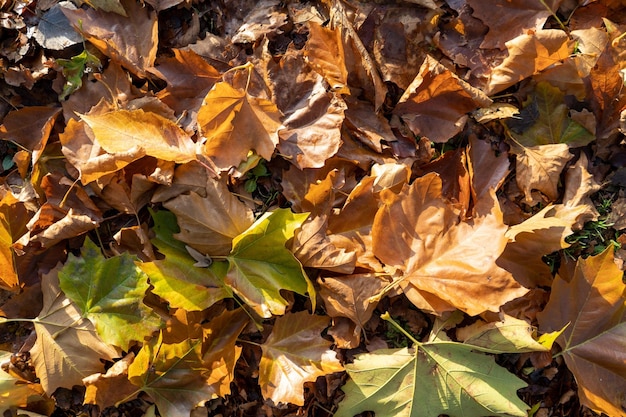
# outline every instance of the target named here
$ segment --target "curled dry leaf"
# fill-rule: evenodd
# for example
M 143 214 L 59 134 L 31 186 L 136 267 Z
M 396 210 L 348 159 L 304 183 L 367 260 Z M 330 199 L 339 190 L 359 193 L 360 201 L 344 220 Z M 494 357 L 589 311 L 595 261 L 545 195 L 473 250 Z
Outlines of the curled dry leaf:
M 556 201 L 559 195 L 558 188 L 560 180 L 560 175 L 566 163 L 571 159 L 572 155 L 567 144 L 559 143 L 546 145 L 527 147 L 520 147 L 514 150 L 516 154 L 516 180 L 519 187 L 524 192 L 526 204 L 535 205 L 540 202 L 533 194 L 533 190 L 537 190 L 543 193 L 547 197 L 550 202 Z
M 491 100 L 480 90 L 473 87 L 459 78 L 434 58 L 428 55 L 422 65 L 416 77 L 403 94 L 393 112 L 401 117 L 415 134 L 427 137 L 434 142 L 445 142 L 462 130 L 466 120 L 466 114 L 480 107 L 485 107 L 491 104 Z
M 83 382 L 86 387 L 84 402 L 86 404 L 95 404 L 99 406 L 102 411 L 106 408 L 131 399 L 137 394 L 137 388 L 128 381 L 128 368 L 136 356 L 131 352 L 126 355 L 120 360 L 114 363 L 104 374 L 100 373 L 91 375 L 83 379 Z

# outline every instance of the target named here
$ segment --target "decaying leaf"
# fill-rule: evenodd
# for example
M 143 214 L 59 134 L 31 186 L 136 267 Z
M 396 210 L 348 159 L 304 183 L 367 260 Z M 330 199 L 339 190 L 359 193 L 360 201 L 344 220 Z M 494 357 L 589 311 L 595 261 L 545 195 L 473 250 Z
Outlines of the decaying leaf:
M 107 259 L 102 256 L 98 247 L 87 238 L 82 249 L 80 258 L 70 254 L 65 265 L 59 272 L 60 287 L 81 311 L 81 317 L 88 318 L 94 325 L 100 337 L 108 343 L 123 348 L 126 352 L 133 341 L 141 342 L 160 327 L 161 321 L 158 315 L 142 302 L 148 287 L 147 276 L 135 265 L 133 257 L 127 253 Z
M 4 351 L 0 351 L 0 406 L 4 409 L 10 409 L 16 407 L 26 407 L 31 402 L 40 401 L 44 399 L 41 385 L 20 379 L 5 370 L 5 366 L 8 367 L 12 353 Z
M 609 245 L 607 249 L 599 255 L 578 260 L 574 275 L 569 283 L 558 276 L 553 284 L 550 299 L 544 310 L 538 316 L 540 331 L 554 331 L 566 327 L 563 333 L 556 339 L 562 349 L 562 354 L 568 367 L 574 375 L 578 384 L 578 392 L 582 403 L 592 409 L 613 416 L 623 415 L 626 408 L 626 399 L 623 395 L 626 391 L 626 300 L 626 286 L 623 281 L 623 273 L 614 262 L 613 246 Z
M 259 381 L 264 397 L 270 398 L 276 403 L 290 403 L 304 405 L 303 388 L 304 382 L 313 381 L 319 376 L 345 370 L 336 357 L 336 352 L 329 349 L 331 342 L 321 337 L 321 333 L 328 324 L 328 318 L 312 315 L 304 311 L 277 318 L 271 334 L 261 346 L 263 353 L 259 366 Z

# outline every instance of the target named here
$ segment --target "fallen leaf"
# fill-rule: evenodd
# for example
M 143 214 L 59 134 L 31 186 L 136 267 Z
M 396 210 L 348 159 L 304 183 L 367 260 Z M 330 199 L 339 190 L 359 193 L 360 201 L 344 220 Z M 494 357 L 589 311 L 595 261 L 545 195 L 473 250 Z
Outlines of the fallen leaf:
M 253 150 L 264 159 L 270 160 L 278 141 L 278 131 L 281 115 L 275 104 L 266 99 L 250 96 L 247 91 L 237 89 L 225 82 L 218 82 L 207 94 L 198 113 L 198 124 L 199 132 L 206 140 L 203 147 L 203 154 L 211 159 L 219 169 L 226 170 L 238 166 L 241 162 L 246 160 L 248 153 Z
M 11 206 L 18 203 L 17 199 L 11 194 L 7 194 L 0 202 L 0 287 L 10 291 L 18 291 L 19 287 L 19 278 L 16 270 L 15 259 L 15 253 L 12 246 L 14 241 L 13 234 L 14 230 L 12 226 L 16 223 L 17 218 L 8 218 L 7 214 L 11 214 Z
M 20 379 L 5 370 L 5 365 L 9 365 L 12 352 L 0 351 L 0 406 L 7 410 L 18 407 L 27 407 L 28 403 L 44 400 L 44 393 L 41 385 Z
M 607 249 L 598 255 L 578 260 L 574 275 L 569 283 L 559 277 L 555 279 L 549 301 L 544 310 L 537 315 L 540 330 L 544 332 L 554 331 L 566 327 L 563 333 L 556 339 L 561 348 L 565 362 L 574 375 L 578 386 L 578 394 L 582 404 L 596 411 L 615 416 L 623 415 L 626 408 L 626 377 L 626 321 L 624 320 L 626 309 L 625 301 L 626 287 L 622 280 L 623 273 L 614 262 L 613 246 L 609 244 Z
M 497 155 L 488 142 L 479 140 L 471 136 L 467 153 L 468 163 L 468 170 L 470 178 L 471 193 L 473 201 L 478 201 L 488 194 L 490 189 L 497 190 L 501 187 L 510 171 L 510 162 L 506 153 L 502 153 Z
M 309 64 L 321 75 L 323 76 L 333 91 L 341 94 L 349 92 L 348 85 L 348 71 L 344 59 L 344 46 L 340 39 L 340 32 L 324 27 L 316 22 L 308 21 L 309 35 L 309 40 L 306 45 L 305 50 L 305 55 L 308 59 Z
M 505 89 L 524 79 L 540 72 L 567 59 L 572 52 L 573 44 L 564 31 L 553 29 L 540 29 L 528 34 L 523 34 L 505 43 L 508 51 L 508 56 L 490 72 L 488 84 L 484 90 L 485 94 L 492 95 Z
M 82 384 L 82 379 L 92 374 L 104 372 L 104 366 L 100 359 L 111 361 L 120 354 L 113 346 L 104 343 L 97 334 L 94 326 L 90 321 L 83 317 L 79 307 L 70 300 L 59 288 L 58 277 L 58 269 L 55 269 L 42 276 L 43 308 L 34 322 L 37 339 L 30 352 L 32 357 L 37 376 L 46 394 L 50 395 L 59 387 L 69 387 Z
M 416 135 L 425 136 L 433 142 L 445 142 L 461 131 L 467 119 L 466 114 L 478 108 L 490 105 L 491 101 L 483 92 L 473 87 L 459 78 L 434 58 L 428 55 L 419 70 L 418 74 L 399 100 L 394 110 Z
M 94 325 L 100 337 L 106 342 L 128 351 L 132 341 L 142 342 L 161 326 L 161 318 L 142 302 L 149 287 L 147 276 L 135 265 L 133 257 L 127 253 L 106 259 L 95 244 L 87 239 L 83 246 L 80 257 L 70 254 L 64 266 L 58 273 L 61 288 L 68 298 L 72 300 L 81 311 L 81 317 L 88 318 Z
M 146 273 L 154 287 L 152 292 L 167 301 L 172 308 L 181 308 L 190 312 L 204 310 L 222 299 L 232 297 L 232 293 L 210 268 L 195 267 L 196 260 L 190 256 L 183 243 L 173 238 L 178 229 L 174 215 L 163 210 L 152 214 L 156 236 L 151 241 L 165 257 L 164 259 L 138 263 L 138 267 Z
M 326 317 L 312 315 L 304 311 L 277 318 L 272 332 L 266 341 L 261 346 L 263 353 L 259 366 L 259 382 L 263 396 L 270 399 L 275 403 L 290 403 L 298 405 L 304 405 L 304 382 L 315 381 L 320 376 L 345 370 L 336 357 L 336 352 L 329 349 L 331 343 L 320 336 L 329 321 Z
M 90 127 L 94 134 L 95 139 L 106 152 L 114 154 L 119 153 L 124 154 L 132 152 L 136 155 L 135 159 L 148 155 L 168 161 L 184 163 L 196 160 L 196 150 L 195 144 L 187 134 L 172 121 L 154 113 L 145 112 L 139 108 L 138 110 L 120 110 L 98 115 L 81 115 L 81 119 Z
M 459 215 L 441 198 L 442 183 L 438 175 L 431 173 L 419 178 L 397 195 L 387 189 L 381 192 L 382 205 L 376 214 L 372 229 L 374 253 L 383 263 L 401 269 L 402 275 L 396 281 L 405 294 L 418 308 L 438 314 L 457 308 L 471 315 L 479 314 L 485 311 L 498 311 L 499 306 L 527 292 L 513 278 L 509 272 L 497 266 L 496 261 L 503 251 L 507 242 L 505 225 L 494 193 L 477 204 L 477 216 L 470 222 L 460 222 Z
M 420 344 L 419 348 L 385 349 L 358 355 L 352 364 L 345 365 L 351 380 L 341 388 L 346 395 L 334 417 L 349 417 L 365 411 L 372 411 L 381 417 L 404 417 L 415 416 L 436 417 L 442 414 L 470 416 L 526 416 L 527 405 L 517 397 L 516 391 L 527 384 L 496 364 L 493 358 L 473 351 L 471 346 L 452 342 L 433 342 Z
M 109 12 L 89 8 L 75 10 L 63 9 L 64 13 L 74 27 L 92 44 L 114 61 L 120 64 L 141 78 L 145 78 L 147 69 L 153 66 L 156 57 L 158 40 L 157 14 L 141 4 L 130 0 L 120 0 L 120 5 L 126 11 L 127 17 L 113 12 Z
M 262 216 L 244 232 L 234 238 L 231 252 L 226 258 L 231 266 L 224 280 L 242 300 L 264 318 L 284 314 L 288 302 L 279 292 L 284 291 L 291 291 L 303 295 L 308 291 L 312 300 L 315 296 L 315 291 L 299 262 L 291 252 L 285 247 L 285 243 L 292 238 L 296 229 L 301 226 L 309 214 L 294 214 L 288 209 L 279 209 Z
M 131 399 L 136 395 L 137 388 L 128 381 L 128 368 L 136 356 L 131 352 L 115 363 L 104 374 L 100 373 L 90 375 L 82 380 L 86 388 L 84 400 L 84 404 L 95 404 L 99 406 L 102 411 L 106 408 Z
M 533 195 L 532 191 L 537 190 L 541 192 L 547 197 L 549 202 L 556 201 L 559 195 L 558 188 L 560 180 L 560 175 L 566 163 L 571 159 L 572 155 L 569 151 L 569 145 L 562 143 L 552 144 L 528 147 L 514 147 L 513 152 L 516 153 L 516 180 L 519 186 L 524 193 L 525 197 L 525 202 L 530 205 L 535 205 L 540 202 Z
M 163 335 L 161 334 L 144 345 L 128 368 L 128 380 L 137 387 L 137 392 L 142 391 L 150 395 L 162 415 L 173 416 L 186 416 L 197 405 L 214 397 L 214 390 L 207 382 L 207 377 L 210 371 L 202 358 L 202 340 L 196 339 L 188 339 L 182 342 L 174 344 L 163 344 Z

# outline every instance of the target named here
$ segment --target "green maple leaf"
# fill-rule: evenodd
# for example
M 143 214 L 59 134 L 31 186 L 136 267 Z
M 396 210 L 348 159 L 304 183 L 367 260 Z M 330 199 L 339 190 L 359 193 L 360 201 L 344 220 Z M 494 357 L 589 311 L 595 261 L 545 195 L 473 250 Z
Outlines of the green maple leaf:
M 476 350 L 494 350 L 472 345 L 433 338 L 430 342 L 421 343 L 415 340 L 415 348 L 383 349 L 356 356 L 354 363 L 345 366 L 351 379 L 342 389 L 346 395 L 333 417 L 349 417 L 367 411 L 374 411 L 377 417 L 436 417 L 444 413 L 450 417 L 515 416 L 526 416 L 527 405 L 517 397 L 516 391 L 526 385 L 523 381 L 496 364 L 493 357 L 481 353 Z
M 288 302 L 280 293 L 282 289 L 304 295 L 307 291 L 313 301 L 315 297 L 314 289 L 297 258 L 285 247 L 286 242 L 293 237 L 295 231 L 307 218 L 309 214 L 294 214 L 288 209 L 279 209 L 261 217 L 244 232 L 233 239 L 233 245 L 231 253 L 226 257 L 230 266 L 225 281 L 241 298 L 261 316 L 267 318 L 273 315 L 283 315 Z
M 151 241 L 165 257 L 166 259 L 137 264 L 148 275 L 151 283 L 154 287 L 153 292 L 169 302 L 170 306 L 191 311 L 203 310 L 209 307 L 221 299 L 232 297 L 232 292 L 224 283 L 222 278 L 225 274 L 224 263 L 217 262 L 209 268 L 195 267 L 196 260 L 190 256 L 184 244 L 172 236 L 179 231 L 174 214 L 166 211 L 160 211 L 152 214 L 155 224 L 153 229 L 157 237 Z
M 142 302 L 149 285 L 147 275 L 136 266 L 132 255 L 126 254 L 106 259 L 95 244 L 87 239 L 82 249 L 80 258 L 71 254 L 64 266 L 59 272 L 60 287 L 67 297 L 75 303 L 82 313 L 83 317 L 89 319 L 94 325 L 98 334 L 105 342 L 128 350 L 132 341 L 143 341 L 144 338 L 160 328 L 161 320 L 157 314 Z
M 565 103 L 564 96 L 560 89 L 545 82 L 539 82 L 536 87 L 533 95 L 528 99 L 518 117 L 513 119 L 508 123 L 512 135 L 516 142 L 524 147 L 531 147 L 539 145 L 556 144 L 567 144 L 570 148 L 584 146 L 595 139 L 594 135 L 579 123 L 572 119 L 569 114 L 569 110 Z

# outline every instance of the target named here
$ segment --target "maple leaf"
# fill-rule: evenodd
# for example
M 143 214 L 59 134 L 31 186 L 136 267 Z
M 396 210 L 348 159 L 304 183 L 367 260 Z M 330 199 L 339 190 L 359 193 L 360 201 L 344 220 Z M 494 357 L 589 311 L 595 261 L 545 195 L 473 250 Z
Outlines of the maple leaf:
M 492 102 L 483 92 L 463 81 L 428 54 L 416 77 L 407 88 L 395 108 L 394 113 L 401 117 L 413 132 L 417 135 L 425 136 L 435 142 L 445 142 L 462 130 L 467 118 L 466 113 L 481 107 L 489 106 Z
M 266 341 L 261 346 L 263 352 L 259 366 L 259 382 L 264 398 L 270 398 L 276 403 L 292 403 L 298 405 L 304 405 L 304 395 L 303 383 L 310 381 L 314 381 L 320 376 L 335 372 L 340 372 L 345 370 L 336 357 L 336 352 L 328 349 L 332 343 L 321 337 L 321 333 L 328 324 L 328 318 L 312 315 L 305 311 L 277 317 L 272 332 Z
M 280 119 L 281 115 L 275 104 L 266 99 L 251 96 L 247 91 L 236 88 L 225 82 L 218 82 L 207 94 L 198 113 L 198 126 L 200 134 L 206 139 L 203 148 L 203 154 L 211 159 L 219 169 L 226 170 L 238 166 L 241 162 L 246 160 L 248 153 L 252 150 L 265 159 L 270 160 L 278 141 L 277 129 L 281 126 Z
M 527 292 L 512 277 L 509 272 L 497 266 L 495 261 L 501 254 L 507 243 L 506 230 L 494 193 L 477 204 L 477 216 L 469 223 L 459 221 L 459 215 L 441 197 L 441 180 L 437 174 L 427 174 L 397 195 L 387 189 L 381 192 L 382 207 L 378 210 L 372 229 L 374 254 L 385 264 L 399 268 L 404 274 L 396 281 L 410 300 L 419 308 L 437 313 L 457 308 L 471 315 L 478 314 L 488 310 L 497 311 L 499 306 Z
M 304 295 L 307 291 L 313 300 L 316 292 L 296 257 L 285 247 L 285 243 L 293 237 L 295 229 L 299 228 L 309 214 L 294 214 L 288 209 L 279 209 L 262 216 L 244 232 L 234 238 L 231 253 L 226 257 L 230 266 L 229 271 L 225 278 L 225 283 L 232 287 L 235 293 L 239 296 L 262 317 L 268 318 L 272 315 L 283 315 L 288 302 L 280 293 L 282 289 Z
M 44 400 L 44 394 L 41 385 L 27 381 L 21 379 L 8 372 L 8 367 L 12 353 L 0 350 L 0 407 L 3 407 L 5 410 L 17 407 L 26 407 L 29 403 Z
M 232 247 L 232 240 L 247 229 L 254 221 L 253 213 L 235 195 L 231 193 L 223 180 L 217 180 L 199 175 L 197 169 L 182 168 L 177 169 L 172 187 L 168 187 L 167 193 L 178 192 L 173 198 L 167 200 L 162 204 L 176 216 L 181 231 L 175 235 L 175 238 L 187 244 L 203 254 L 208 255 L 226 255 Z M 155 194 L 155 200 L 167 199 L 166 195 L 161 194 L 158 198 Z M 192 192 L 185 192 L 188 188 Z
M 578 260 L 573 276 L 569 283 L 559 277 L 555 279 L 549 301 L 545 308 L 537 317 L 541 331 L 553 331 L 566 327 L 562 334 L 556 340 L 561 347 L 565 362 L 576 378 L 581 403 L 594 410 L 615 416 L 623 415 L 626 408 L 626 377 L 626 303 L 624 297 L 626 293 L 626 286 L 623 281 L 623 273 L 614 262 L 614 247 L 610 245 L 605 251 L 598 255 Z
M 126 16 L 113 12 L 109 12 L 89 8 L 85 9 L 70 10 L 66 8 L 62 9 L 69 21 L 88 41 L 113 60 L 119 63 L 140 77 L 145 79 L 146 69 L 153 66 L 156 56 L 158 41 L 157 14 L 153 11 L 132 0 L 120 0 L 120 5 L 126 11 Z
M 154 401 L 162 415 L 173 416 L 187 416 L 196 405 L 213 397 L 213 389 L 206 381 L 206 375 L 210 372 L 202 358 L 202 339 L 188 339 L 179 343 L 171 344 L 164 344 L 162 333 L 143 346 L 128 369 L 128 378 L 132 384 L 148 394 Z
M 59 272 L 60 285 L 65 294 L 77 305 L 81 312 L 81 316 L 93 322 L 98 333 L 103 340 L 127 351 L 133 341 L 141 341 L 160 327 L 161 321 L 158 315 L 142 302 L 149 285 L 147 276 L 135 265 L 133 257 L 127 253 L 107 259 L 100 253 L 100 249 L 87 238 L 83 246 L 80 257 L 70 254 L 64 266 Z
M 351 379 L 342 389 L 346 395 L 335 414 L 336 417 L 349 417 L 365 411 L 372 411 L 382 417 L 415 417 L 420 416 L 435 417 L 441 414 L 471 416 L 526 416 L 527 405 L 518 398 L 515 392 L 527 384 L 496 364 L 493 358 L 476 351 L 483 348 L 431 337 L 431 341 L 422 343 L 416 341 L 416 348 L 382 349 L 369 353 L 357 355 L 353 364 L 346 364 L 346 370 Z
M 135 110 L 119 110 L 97 115 L 80 115 L 81 119 L 90 126 L 97 141 L 107 153 L 135 154 L 134 160 L 146 155 L 169 161 L 180 163 L 185 163 L 196 159 L 195 144 L 187 134 L 172 121 L 155 113 L 146 112 L 141 109 Z
M 43 295 L 43 308 L 34 322 L 37 338 L 34 346 L 30 352 L 32 356 L 36 373 L 45 392 L 50 395 L 59 387 L 69 387 L 82 384 L 82 379 L 92 374 L 104 371 L 104 367 L 100 359 L 112 360 L 120 354 L 113 346 L 104 343 L 97 334 L 95 328 L 91 322 L 84 318 L 78 306 L 67 297 L 59 287 L 58 268 L 42 276 L 41 284 Z
M 180 308 L 190 311 L 204 310 L 223 298 L 232 297 L 232 293 L 210 268 L 200 268 L 195 266 L 196 260 L 190 256 L 183 243 L 173 238 L 173 234 L 178 231 L 174 215 L 163 210 L 152 214 L 156 236 L 151 241 L 166 258 L 149 262 L 138 263 L 139 268 L 147 274 L 154 288 L 152 292 L 167 301 L 174 308 Z

